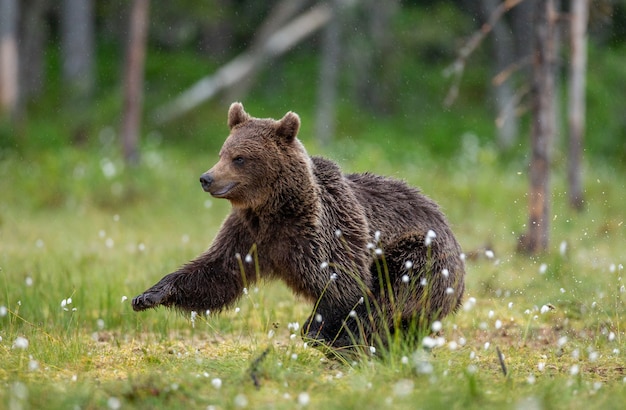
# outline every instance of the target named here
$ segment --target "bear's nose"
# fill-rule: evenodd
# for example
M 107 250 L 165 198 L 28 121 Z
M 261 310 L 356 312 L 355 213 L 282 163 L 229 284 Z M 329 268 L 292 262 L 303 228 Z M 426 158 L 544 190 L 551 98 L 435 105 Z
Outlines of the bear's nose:
M 204 191 L 208 192 L 209 190 L 209 188 L 213 182 L 213 177 L 210 175 L 206 173 L 204 174 L 202 174 L 200 178 L 200 182 Z

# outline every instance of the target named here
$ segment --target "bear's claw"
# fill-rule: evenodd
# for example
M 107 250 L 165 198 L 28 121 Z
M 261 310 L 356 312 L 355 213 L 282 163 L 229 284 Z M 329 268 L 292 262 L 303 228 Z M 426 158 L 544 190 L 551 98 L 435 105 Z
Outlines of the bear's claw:
M 160 292 L 146 292 L 132 299 L 132 306 L 134 311 L 140 311 L 155 307 L 161 304 L 165 296 Z

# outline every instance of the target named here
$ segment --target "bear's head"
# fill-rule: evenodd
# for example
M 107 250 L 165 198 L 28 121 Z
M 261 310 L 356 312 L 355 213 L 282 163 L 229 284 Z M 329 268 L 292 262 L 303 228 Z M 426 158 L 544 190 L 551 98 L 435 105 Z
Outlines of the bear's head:
M 234 206 L 248 208 L 257 208 L 274 200 L 287 178 L 290 184 L 302 184 L 311 178 L 312 174 L 309 155 L 296 137 L 300 127 L 300 117 L 296 114 L 290 111 L 280 120 L 254 118 L 245 112 L 242 103 L 233 103 L 230 107 L 228 115 L 228 124 L 230 132 L 219 153 L 219 161 L 199 178 L 203 189 L 214 197 L 228 199 Z

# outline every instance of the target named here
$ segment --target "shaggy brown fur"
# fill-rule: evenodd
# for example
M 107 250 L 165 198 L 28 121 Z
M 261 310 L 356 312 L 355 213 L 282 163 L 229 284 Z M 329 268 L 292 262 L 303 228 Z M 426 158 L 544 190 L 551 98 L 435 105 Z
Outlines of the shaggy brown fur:
M 200 312 L 219 310 L 231 304 L 242 294 L 244 286 L 258 279 L 250 273 L 259 270 L 260 278 L 280 278 L 297 294 L 315 304 L 316 308 L 302 328 L 305 337 L 334 348 L 346 347 L 355 344 L 384 345 L 389 335 L 401 329 L 407 330 L 426 325 L 456 310 L 460 305 L 464 289 L 464 267 L 459 246 L 443 214 L 434 202 L 403 182 L 366 173 L 344 175 L 336 164 L 326 159 L 309 156 L 297 137 L 300 121 L 296 113 L 289 112 L 279 121 L 249 117 L 240 103 L 233 103 L 228 114 L 230 133 L 221 150 L 219 162 L 199 178 L 203 188 L 213 196 L 229 200 L 233 208 L 208 250 L 132 300 L 133 308 L 138 311 L 162 305 Z M 240 260 L 255 246 L 259 265 Z M 248 276 L 242 275 L 241 262 Z

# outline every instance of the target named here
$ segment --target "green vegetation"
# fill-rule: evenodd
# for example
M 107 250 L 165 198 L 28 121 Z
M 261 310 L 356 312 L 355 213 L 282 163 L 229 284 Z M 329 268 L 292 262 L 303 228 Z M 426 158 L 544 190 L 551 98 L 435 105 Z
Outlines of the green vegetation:
M 226 103 L 209 103 L 180 121 L 157 130 L 147 119 L 142 146 L 142 163 L 134 169 L 123 166 L 116 137 L 119 93 L 115 79 L 117 51 L 104 45 L 99 68 L 103 77 L 86 144 L 76 144 L 68 133 L 71 116 L 58 109 L 61 93 L 58 86 L 32 105 L 28 120 L 15 130 L 0 124 L 0 408 L 256 408 L 362 408 L 541 408 L 556 409 L 621 408 L 626 400 L 626 306 L 625 302 L 626 186 L 623 176 L 625 118 L 613 96 L 624 94 L 623 70 L 626 53 L 590 49 L 588 143 L 586 170 L 586 211 L 579 214 L 567 208 L 562 142 L 555 144 L 551 251 L 533 259 L 515 253 L 516 241 L 527 222 L 525 139 L 511 153 L 501 154 L 494 148 L 491 116 L 485 102 L 485 75 L 479 53 L 463 79 L 460 100 L 449 110 L 441 108 L 447 85 L 441 73 L 449 57 L 427 63 L 419 56 L 405 58 L 399 68 L 406 81 L 396 85 L 399 95 L 393 114 L 383 118 L 359 110 L 350 101 L 340 103 L 337 139 L 322 148 L 312 139 L 315 63 L 308 50 L 297 51 L 282 63 L 281 81 L 266 72 L 246 107 L 254 115 L 278 117 L 288 110 L 297 111 L 303 118 L 302 138 L 311 153 L 332 157 L 348 171 L 371 171 L 409 180 L 443 206 L 468 257 L 466 306 L 427 341 L 436 346 L 412 351 L 399 347 L 350 364 L 325 358 L 319 351 L 304 346 L 293 323 L 303 324 L 311 308 L 279 283 L 263 284 L 247 293 L 233 309 L 208 317 L 192 318 L 164 309 L 134 314 L 129 299 L 208 247 L 228 210 L 228 204 L 202 193 L 196 178 L 213 164 L 226 133 Z M 212 66 L 193 55 L 152 50 L 148 60 L 146 102 L 148 112 L 207 72 Z M 427 31 L 438 19 L 417 21 Z M 507 374 L 503 373 L 496 349 L 503 353 Z
M 526 221 L 526 178 L 521 167 L 496 164 L 491 149 L 478 146 L 473 156 L 465 152 L 444 162 L 432 157 L 396 162 L 372 143 L 355 149 L 339 141 L 327 150 L 344 161 L 346 170 L 371 169 L 404 177 L 442 203 L 469 257 L 466 308 L 444 322 L 437 348 L 375 353 L 384 359 L 364 359 L 355 364 L 329 360 L 316 350 L 305 347 L 291 324 L 303 322 L 310 308 L 278 283 L 262 284 L 242 298 L 235 309 L 196 320 L 163 309 L 136 314 L 131 309 L 129 299 L 169 271 L 201 252 L 209 243 L 229 208 L 226 202 L 208 198 L 197 185 L 197 175 L 211 164 L 214 154 L 196 155 L 171 149 L 145 149 L 143 165 L 135 169 L 124 168 L 115 153 L 105 156 L 69 148 L 30 157 L 11 156 L 2 160 L 0 187 L 5 199 L 0 206 L 0 337 L 1 404 L 19 403 L 35 408 L 144 408 L 149 407 L 238 408 L 246 401 L 249 408 L 364 408 L 494 408 L 524 406 L 552 408 L 618 408 L 626 398 L 624 332 L 625 325 L 623 249 L 626 244 L 622 199 L 626 194 L 624 182 L 608 168 L 590 166 L 587 180 L 588 210 L 580 216 L 567 209 L 562 175 L 556 175 L 552 252 L 534 260 L 515 254 L 515 239 Z M 495 348 L 501 349 L 508 372 L 504 377 Z M 486 247 L 494 252 L 493 259 L 484 255 Z M 261 387 L 256 389 L 251 371 Z

